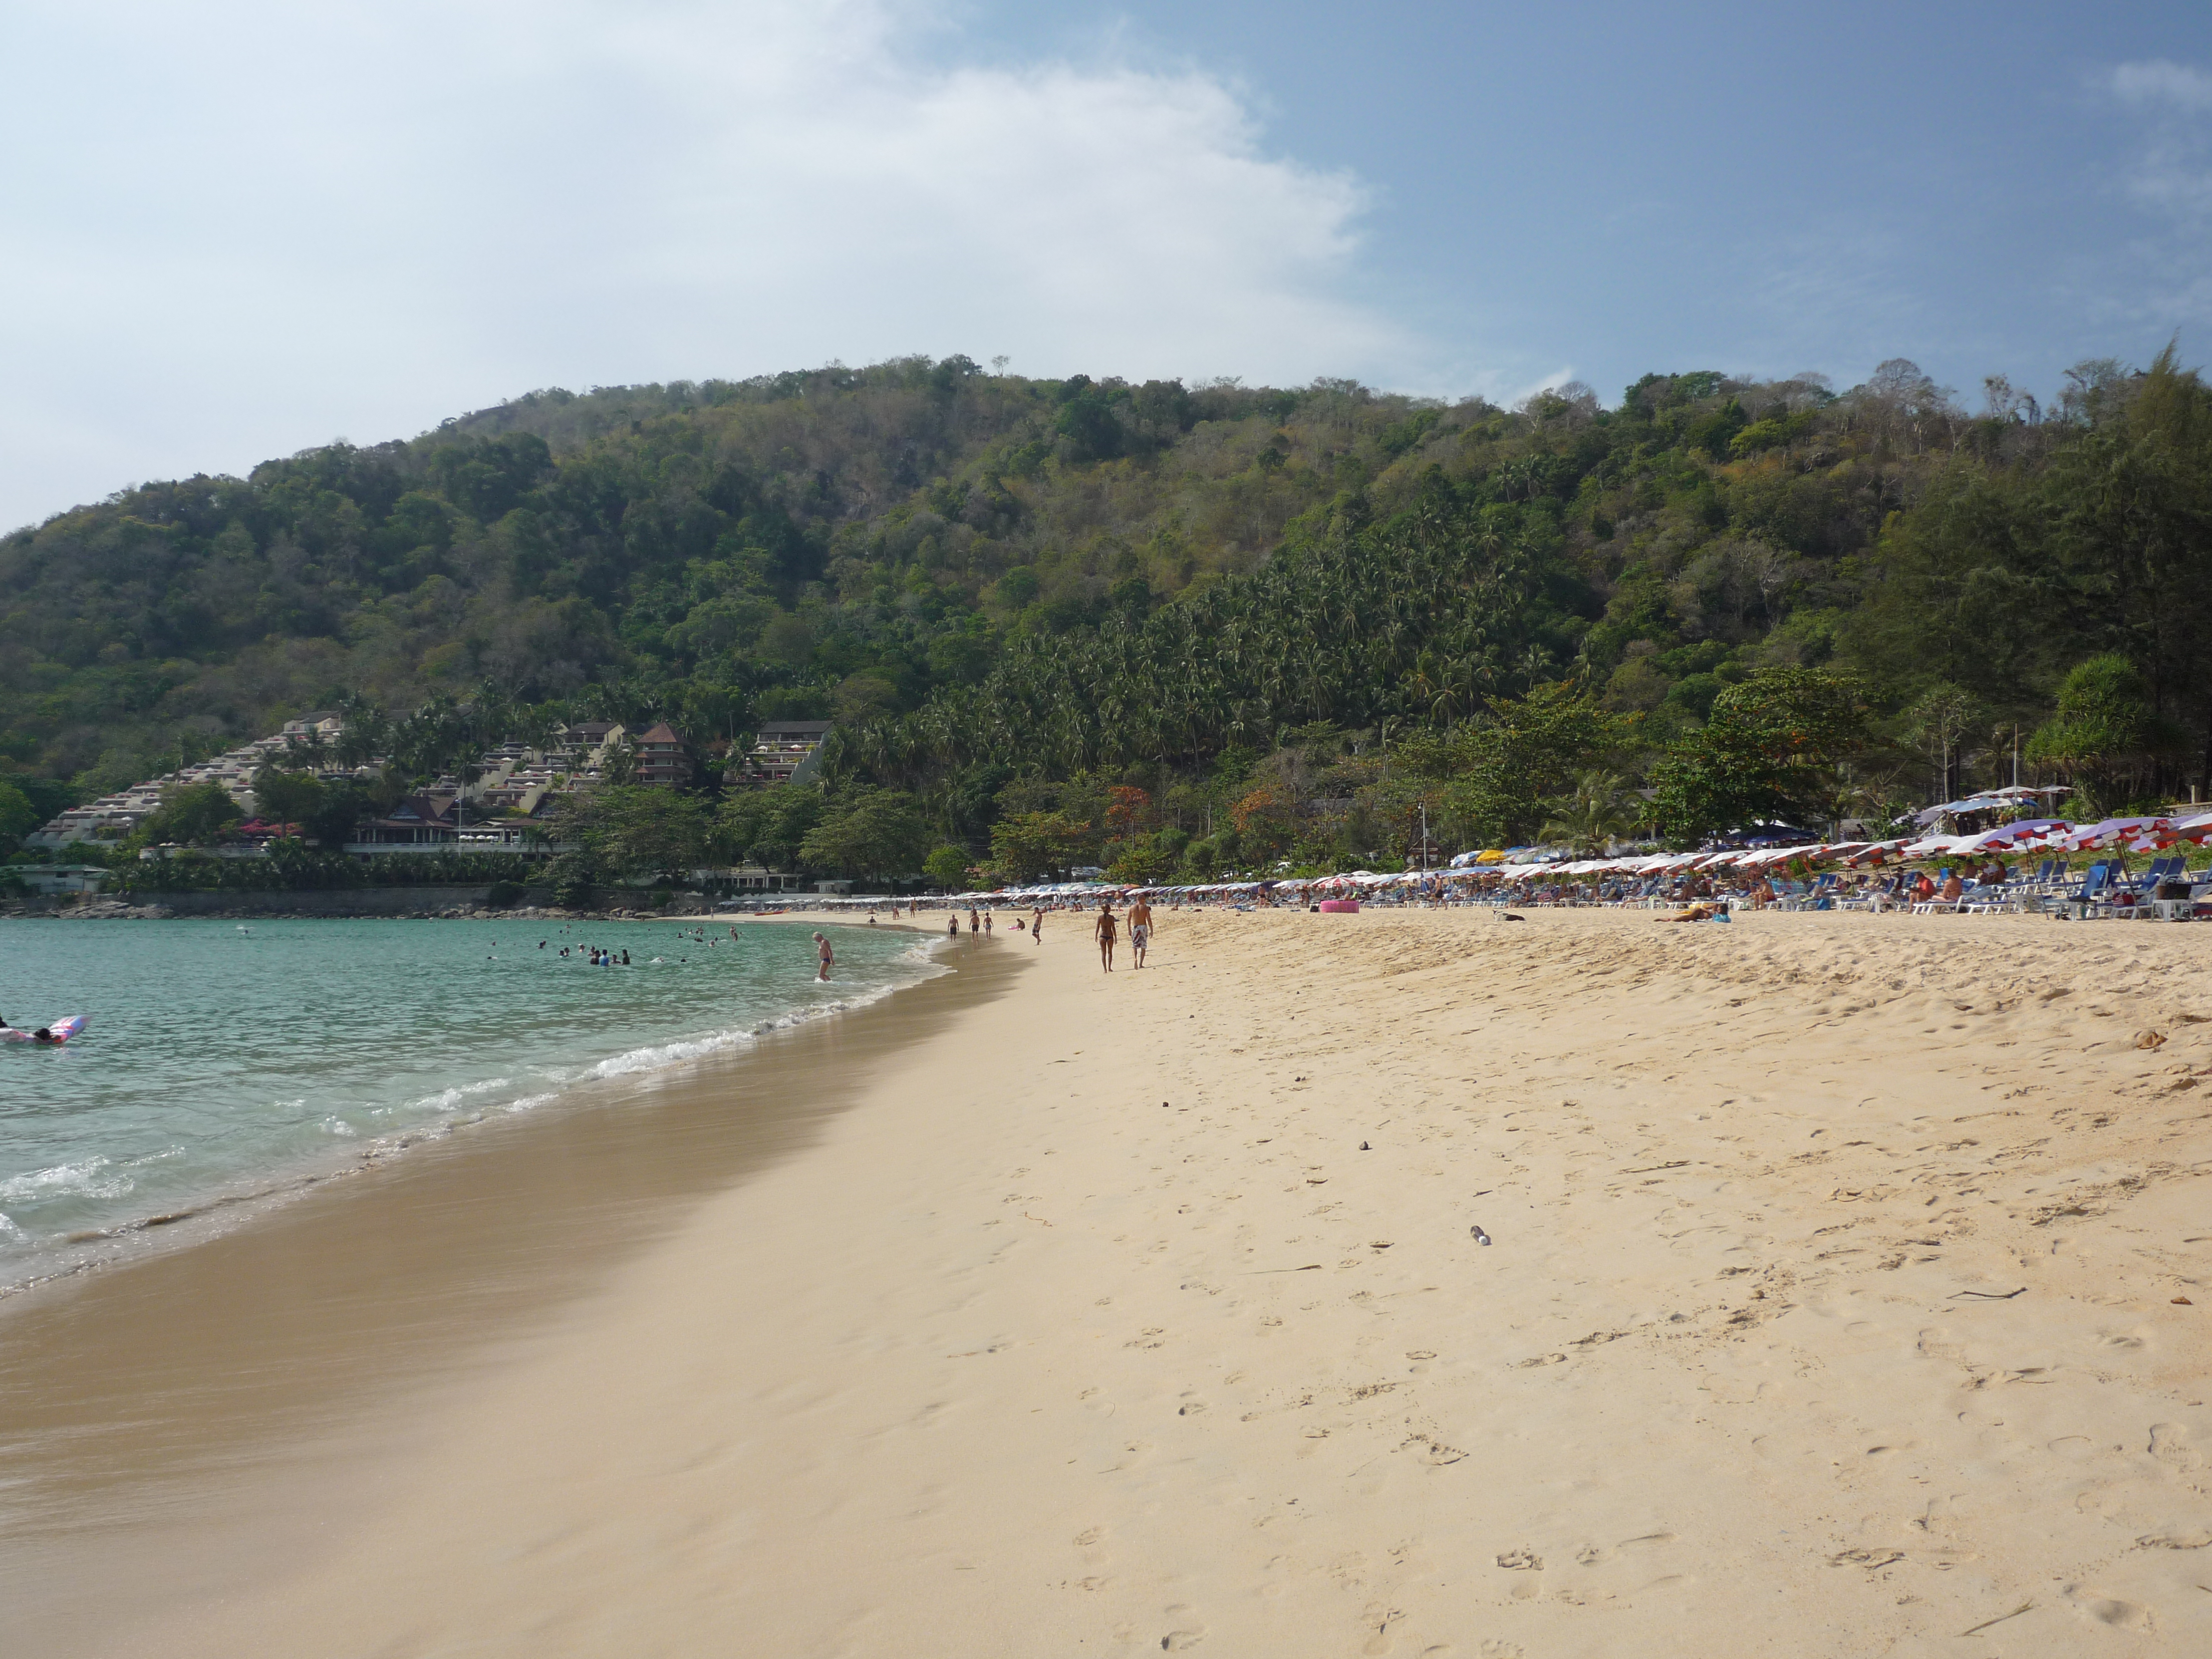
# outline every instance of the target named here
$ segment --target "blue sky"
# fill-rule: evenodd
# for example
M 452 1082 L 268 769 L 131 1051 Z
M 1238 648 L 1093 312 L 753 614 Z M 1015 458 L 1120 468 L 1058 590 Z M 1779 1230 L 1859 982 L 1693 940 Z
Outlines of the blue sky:
M 1054 6 L 961 0 L 471 0 L 332 9 L 249 0 L 199 9 L 117 1 L 0 13 L 0 58 L 14 70 L 0 137 L 0 524 L 23 523 L 143 478 L 231 469 L 342 435 L 369 443 L 536 386 L 732 375 L 912 351 L 1006 357 L 1018 372 L 1302 381 L 1325 374 L 1431 395 L 1512 398 L 1574 377 L 1609 401 L 1644 370 L 1820 371 L 1848 386 L 1887 356 L 1909 356 L 1972 401 L 1991 372 L 2048 397 L 2068 364 L 2093 355 L 2142 361 L 2178 331 L 2187 362 L 2212 357 L 2212 12 L 2200 6 L 1526 7 L 1247 3 Z
M 1269 146 L 1314 166 L 1347 168 L 1368 186 L 1358 288 L 1419 327 L 1445 372 L 1535 375 L 1567 362 L 1610 403 L 1637 374 L 1697 366 L 1777 374 L 1817 368 L 1848 385 L 1887 356 L 1906 356 L 1961 389 L 1996 371 L 2041 389 L 2086 356 L 2148 356 L 2179 328 L 2186 347 L 2212 317 L 2212 8 L 2197 5 L 1565 6 L 1406 5 L 1354 9 L 1297 0 L 1218 0 L 1203 7 L 1144 2 L 1101 15 L 991 3 L 973 13 L 973 32 L 1005 53 L 1118 54 L 1127 62 L 1199 66 L 1236 84 L 1263 121 Z

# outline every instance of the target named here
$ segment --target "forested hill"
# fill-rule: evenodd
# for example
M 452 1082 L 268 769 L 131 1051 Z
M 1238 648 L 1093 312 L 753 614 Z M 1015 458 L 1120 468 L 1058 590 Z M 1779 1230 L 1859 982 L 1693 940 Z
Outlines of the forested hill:
M 1006 637 L 1082 629 L 1118 608 L 1144 610 L 1203 580 L 1261 564 L 1293 518 L 1348 489 L 1400 489 L 1441 412 L 1347 386 L 1297 391 L 1024 380 L 951 358 L 725 382 L 533 393 L 405 442 L 316 449 L 230 477 L 148 484 L 0 539 L 0 762 L 99 792 L 257 732 L 302 708 L 362 696 L 395 712 L 436 696 L 469 701 L 489 682 L 515 700 L 562 699 L 594 715 L 663 714 L 699 735 L 739 733 L 759 715 L 859 717 L 919 707 L 938 686 L 981 680 Z
M 834 716 L 848 732 L 846 766 L 927 791 L 975 767 L 1201 766 L 1226 749 L 1265 754 L 1297 728 L 1446 729 L 1533 688 L 1568 679 L 1636 725 L 1647 750 L 1698 725 L 1727 685 L 1777 665 L 1855 670 L 1899 741 L 1926 730 L 1932 690 L 1946 758 L 2046 720 L 2067 672 L 2100 652 L 2130 659 L 2160 720 L 2164 778 L 2200 777 L 2211 725 L 2212 404 L 2169 354 L 2146 372 L 2085 363 L 2050 411 L 1993 380 L 1972 411 L 1901 361 L 1840 394 L 1816 377 L 1749 383 L 1711 372 L 1644 376 L 1610 410 L 1574 386 L 1513 409 L 1407 399 L 1336 381 L 1289 390 L 994 375 L 957 356 L 724 382 L 533 393 L 402 443 L 316 449 L 229 477 L 148 484 L 0 539 L 0 765 L 93 794 L 214 750 L 311 705 L 495 700 L 628 720 L 660 715 L 699 737 L 740 737 L 763 716 Z

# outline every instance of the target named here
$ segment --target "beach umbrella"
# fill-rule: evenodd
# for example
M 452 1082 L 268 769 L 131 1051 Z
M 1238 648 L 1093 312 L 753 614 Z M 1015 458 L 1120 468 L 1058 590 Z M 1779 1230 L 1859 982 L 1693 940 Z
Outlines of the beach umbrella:
M 2179 820 L 2172 825 L 2172 836 L 2176 840 L 2185 840 L 2200 845 L 2209 837 L 2212 837 L 2212 812 L 2205 812 Z
M 1957 854 L 1962 842 L 1973 839 L 1970 836 L 1929 836 L 1909 842 L 1899 849 L 1901 855 L 1909 859 L 1918 859 L 1948 856 Z
M 1865 864 L 1879 866 L 1891 857 L 1899 855 L 1909 843 L 1904 837 L 1865 845 L 1846 861 L 1854 867 Z
M 2172 822 L 2167 817 L 2136 816 L 2108 818 L 2092 825 L 2074 830 L 2063 842 L 2067 851 L 2087 851 L 2118 846 L 2136 851 L 2149 851 L 2172 842 Z
M 2072 826 L 2064 820 L 2045 819 L 2018 820 L 1967 838 L 1954 849 L 1960 854 L 2014 849 L 2025 847 L 2043 845 L 2053 832 L 2070 832 Z

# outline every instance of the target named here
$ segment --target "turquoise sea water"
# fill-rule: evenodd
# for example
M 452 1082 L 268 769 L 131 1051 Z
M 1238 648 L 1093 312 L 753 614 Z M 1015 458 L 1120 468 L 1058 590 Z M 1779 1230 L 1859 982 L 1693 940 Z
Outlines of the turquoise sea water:
M 838 960 L 831 983 L 816 982 L 811 928 L 780 924 L 700 925 L 712 945 L 667 923 L 514 921 L 0 921 L 0 1016 L 22 1030 L 86 1012 L 88 1030 L 62 1049 L 0 1044 L 0 1286 L 67 1269 L 128 1245 L 145 1221 L 239 1195 L 276 1193 L 377 1148 L 495 1115 L 561 1109 L 563 1092 L 589 1080 L 654 1071 L 751 1043 L 765 1030 L 867 1002 L 933 973 L 926 936 L 893 929 L 828 928 Z M 630 953 L 629 968 L 592 968 L 581 953 L 592 943 Z

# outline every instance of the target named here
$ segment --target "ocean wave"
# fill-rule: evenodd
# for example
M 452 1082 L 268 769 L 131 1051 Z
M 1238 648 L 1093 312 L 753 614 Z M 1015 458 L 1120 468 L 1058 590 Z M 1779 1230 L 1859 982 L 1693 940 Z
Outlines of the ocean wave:
M 463 1103 L 471 1097 L 511 1086 L 511 1079 L 505 1076 L 447 1087 L 434 1094 L 408 1102 L 398 1107 L 384 1109 L 387 1111 L 431 1112 L 450 1109 Z
M 63 1197 L 116 1198 L 130 1194 L 137 1185 L 130 1176 L 119 1173 L 103 1176 L 102 1172 L 114 1169 L 112 1161 L 102 1154 L 79 1162 L 59 1164 L 0 1181 L 0 1201 L 18 1203 Z
M 604 1079 L 660 1069 L 753 1047 L 762 1036 L 872 1005 L 924 980 L 955 970 L 918 952 L 908 951 L 925 971 L 805 1007 L 795 1008 L 750 1025 L 639 1048 L 612 1055 L 583 1069 L 575 1075 L 580 1079 Z

